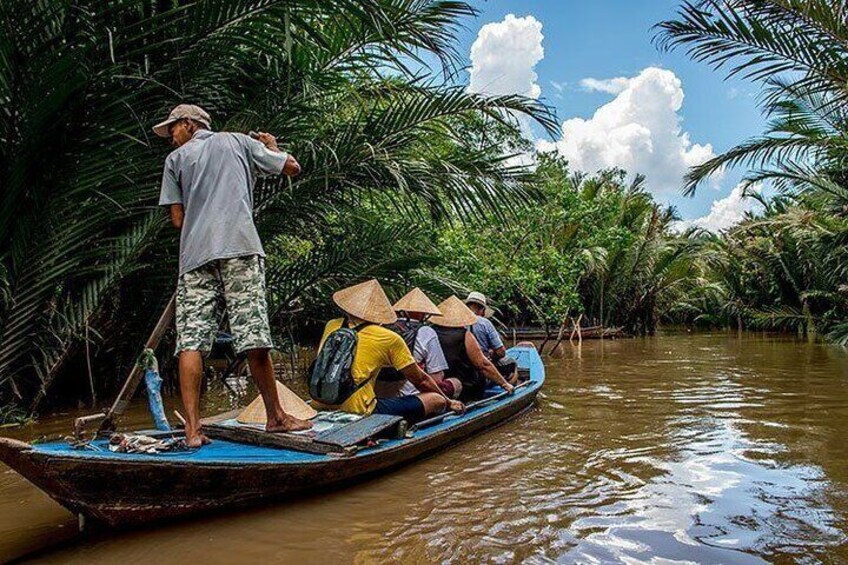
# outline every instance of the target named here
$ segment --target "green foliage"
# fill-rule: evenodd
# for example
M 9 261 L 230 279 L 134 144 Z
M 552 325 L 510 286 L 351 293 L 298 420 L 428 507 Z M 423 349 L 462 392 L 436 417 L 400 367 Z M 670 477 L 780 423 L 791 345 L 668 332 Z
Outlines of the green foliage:
M 526 114 L 552 131 L 557 125 L 548 108 L 524 97 L 471 95 L 448 80 L 456 70 L 455 32 L 474 11 L 467 3 L 445 0 L 121 0 L 113 3 L 9 0 L 0 4 L 0 168 L 0 405 L 12 399 L 35 407 L 60 372 L 79 355 L 87 334 L 103 354 L 96 360 L 110 382 L 127 367 L 174 286 L 176 235 L 155 205 L 166 144 L 152 135 L 149 128 L 179 102 L 197 102 L 211 113 L 216 130 L 274 132 L 303 165 L 305 173 L 292 182 L 276 179 L 258 185 L 255 192 L 259 233 L 278 254 L 292 256 L 273 267 L 290 274 L 297 264 L 297 284 L 274 276 L 270 286 L 281 315 L 295 297 L 315 297 L 315 288 L 377 272 L 365 253 L 352 262 L 326 256 L 340 243 L 322 237 L 340 228 L 346 237 L 359 231 L 344 218 L 380 200 L 411 221 L 444 219 L 474 206 L 495 214 L 534 195 L 525 168 L 505 166 L 501 157 L 469 146 L 451 122 L 473 114 L 508 128 L 513 113 Z M 410 269 L 410 263 L 387 263 L 384 271 Z M 428 151 L 424 139 L 439 139 L 438 150 Z M 374 235 L 366 222 L 363 246 Z
M 701 310 L 701 319 L 764 328 L 796 331 L 810 335 L 824 334 L 836 343 L 848 344 L 848 294 L 845 290 L 848 231 L 848 189 L 845 165 L 848 154 L 848 116 L 846 112 L 848 73 L 848 29 L 845 18 L 848 2 L 828 0 L 710 0 L 682 3 L 677 19 L 659 23 L 659 46 L 666 48 L 683 48 L 694 59 L 759 83 L 762 88 L 761 104 L 770 121 L 766 132 L 691 170 L 686 191 L 692 192 L 707 175 L 728 166 L 744 165 L 752 168 L 747 178 L 750 183 L 769 182 L 779 195 L 769 202 L 754 194 L 765 206 L 765 211 L 706 244 L 705 254 L 713 291 L 692 298 L 693 308 Z
M 772 119 L 764 135 L 748 141 L 692 169 L 687 187 L 690 193 L 705 178 L 724 167 L 742 165 L 753 166 L 755 179 L 781 178 L 786 168 L 812 159 L 821 163 L 840 164 L 848 147 L 845 140 L 848 69 L 848 53 L 845 48 L 848 32 L 844 17 L 848 4 L 843 0 L 705 0 L 697 2 L 682 2 L 677 19 L 659 23 L 658 45 L 665 49 L 683 48 L 695 60 L 705 62 L 731 76 L 736 75 L 762 83 L 764 95 L 761 99 L 765 113 Z
M 536 175 L 545 200 L 542 206 L 526 206 L 518 210 L 514 219 L 502 222 L 482 216 L 476 224 L 456 227 L 442 233 L 439 242 L 445 276 L 469 287 L 485 290 L 502 309 L 504 317 L 518 324 L 538 323 L 559 325 L 567 315 L 574 318 L 581 314 L 592 324 L 620 325 L 636 333 L 651 333 L 657 328 L 660 312 L 672 310 L 687 294 L 695 278 L 697 266 L 691 259 L 698 245 L 694 238 L 674 234 L 671 229 L 672 211 L 658 206 L 645 190 L 640 177 L 629 184 L 623 171 L 610 171 L 591 177 L 570 174 L 564 161 L 553 155 L 541 154 Z

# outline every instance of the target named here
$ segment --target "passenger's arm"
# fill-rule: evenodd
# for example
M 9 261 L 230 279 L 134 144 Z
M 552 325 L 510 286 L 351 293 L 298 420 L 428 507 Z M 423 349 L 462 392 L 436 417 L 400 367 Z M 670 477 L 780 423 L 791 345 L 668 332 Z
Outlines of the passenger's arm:
M 184 215 L 184 208 L 182 204 L 172 204 L 169 209 L 171 222 L 173 226 L 177 229 L 181 229 L 183 225 Z
M 464 412 L 464 406 L 461 402 L 448 398 L 442 391 L 435 380 L 415 363 L 400 369 L 401 374 L 415 386 L 420 392 L 430 392 L 438 394 L 445 399 L 449 408 L 456 413 L 460 413 Z
M 501 337 L 497 330 L 491 322 L 487 320 L 487 325 L 486 323 L 489 344 L 492 346 L 490 353 L 493 360 L 497 360 L 506 356 L 506 351 Z
M 502 346 L 492 350 L 492 359 L 497 360 L 502 358 L 506 356 L 506 350 L 504 346 Z
M 514 388 L 498 371 L 495 367 L 484 355 L 476 339 L 469 330 L 465 336 L 465 344 L 467 353 L 472 365 L 488 379 L 497 384 L 509 392 Z

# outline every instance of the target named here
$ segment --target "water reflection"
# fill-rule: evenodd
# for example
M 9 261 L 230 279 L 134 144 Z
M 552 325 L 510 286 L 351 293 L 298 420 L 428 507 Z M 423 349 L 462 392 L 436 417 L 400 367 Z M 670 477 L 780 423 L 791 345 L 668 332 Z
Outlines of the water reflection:
M 543 395 L 534 411 L 499 429 L 442 454 L 379 479 L 337 491 L 262 510 L 232 514 L 140 532 L 75 539 L 61 550 L 38 554 L 36 559 L 51 562 L 147 561 L 151 555 L 190 555 L 211 563 L 236 558 L 279 561 L 402 562 L 760 563 L 773 561 L 834 562 L 848 560 L 848 457 L 843 446 L 848 428 L 848 358 L 838 349 L 771 338 L 717 334 L 713 335 L 671 335 L 653 339 L 608 342 L 584 341 L 582 348 L 565 343 L 547 360 L 549 376 Z M 13 474 L 0 474 L 0 554 L 42 546 L 71 528 L 68 516 Z

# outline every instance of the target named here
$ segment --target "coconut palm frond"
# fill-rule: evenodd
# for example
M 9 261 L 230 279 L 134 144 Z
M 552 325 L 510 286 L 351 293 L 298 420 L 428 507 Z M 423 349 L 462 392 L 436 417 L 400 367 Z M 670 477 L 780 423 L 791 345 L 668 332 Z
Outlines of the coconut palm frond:
M 299 179 L 266 181 L 256 187 L 257 223 L 265 241 L 289 235 L 320 244 L 323 229 L 339 225 L 339 218 L 380 204 L 411 220 L 442 219 L 478 205 L 501 214 L 514 202 L 534 196 L 527 169 L 508 165 L 503 155 L 476 149 L 452 132 L 450 121 L 466 115 L 484 116 L 512 128 L 508 115 L 523 113 L 552 131 L 557 123 L 547 107 L 523 97 L 488 97 L 466 93 L 452 82 L 458 62 L 456 33 L 475 10 L 465 2 L 443 0 L 205 0 L 201 2 L 123 2 L 102 6 L 50 0 L 36 3 L 11 0 L 0 7 L 0 81 L 0 106 L 14 111 L 0 112 L 0 345 L 0 404 L 14 396 L 39 398 L 82 341 L 80 329 L 114 319 L 103 312 L 109 296 L 133 290 L 144 295 L 168 295 L 174 282 L 158 274 L 176 269 L 176 238 L 155 206 L 166 147 L 148 129 L 175 103 L 197 102 L 211 112 L 215 129 L 273 131 L 305 167 Z M 427 74 L 431 61 L 437 61 L 443 80 Z M 397 263 L 393 271 L 414 270 L 413 263 Z M 444 148 L 437 158 L 425 148 L 437 145 Z M 144 277 L 127 277 L 147 266 Z M 138 340 L 138 335 L 123 335 L 119 339 Z M 155 270 L 147 261 L 155 254 Z

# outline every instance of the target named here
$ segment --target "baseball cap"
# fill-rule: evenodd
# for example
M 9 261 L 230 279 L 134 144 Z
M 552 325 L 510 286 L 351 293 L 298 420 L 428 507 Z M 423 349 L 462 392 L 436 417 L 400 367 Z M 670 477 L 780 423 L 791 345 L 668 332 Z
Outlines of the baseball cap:
M 154 134 L 165 139 L 170 137 L 169 126 L 173 123 L 181 119 L 190 119 L 202 124 L 208 128 L 210 127 L 211 119 L 208 113 L 199 106 L 190 104 L 180 104 L 172 109 L 167 119 L 153 127 Z

